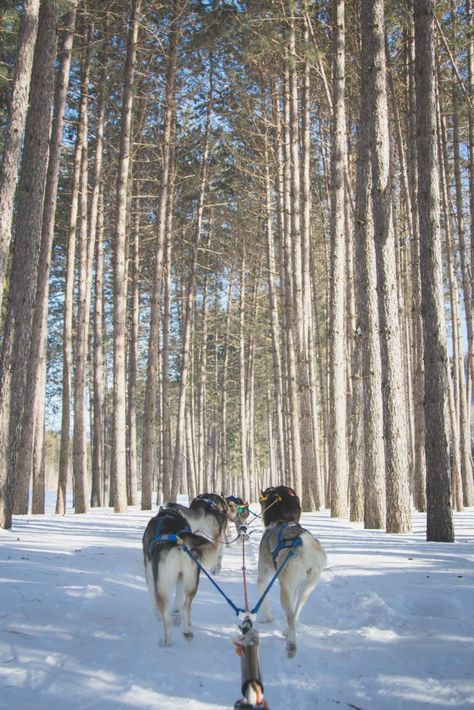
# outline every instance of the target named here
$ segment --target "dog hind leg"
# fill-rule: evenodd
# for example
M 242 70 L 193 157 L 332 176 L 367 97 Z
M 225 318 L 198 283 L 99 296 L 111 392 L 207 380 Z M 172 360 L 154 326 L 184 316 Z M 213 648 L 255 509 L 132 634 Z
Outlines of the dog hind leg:
M 168 598 L 159 594 L 157 596 L 157 604 L 162 618 L 163 624 L 163 637 L 161 641 L 161 646 L 168 646 L 172 645 L 171 632 L 172 626 L 170 616 L 168 612 Z
M 287 622 L 287 628 L 286 632 L 287 642 L 286 646 L 287 654 L 289 658 L 293 657 L 296 653 L 296 623 L 297 619 L 296 608 L 295 590 L 290 588 L 290 585 L 287 584 L 288 579 L 280 580 L 280 598 L 281 604 L 286 616 Z
M 273 572 L 272 568 L 261 561 L 262 559 L 260 555 L 258 569 L 258 579 L 257 584 L 260 597 L 262 596 L 271 578 Z M 270 623 L 273 619 L 270 609 L 267 595 L 260 608 L 260 619 L 261 623 Z
M 184 593 L 183 614 L 183 635 L 187 640 L 191 640 L 193 637 L 193 633 L 191 621 L 191 608 L 192 602 L 197 591 L 199 579 L 199 571 L 193 562 L 189 561 L 187 568 L 183 575 L 183 589 Z
M 172 614 L 173 625 L 178 626 L 181 624 L 182 616 L 182 610 L 184 601 L 183 578 L 182 572 L 178 577 L 176 584 L 174 603 Z

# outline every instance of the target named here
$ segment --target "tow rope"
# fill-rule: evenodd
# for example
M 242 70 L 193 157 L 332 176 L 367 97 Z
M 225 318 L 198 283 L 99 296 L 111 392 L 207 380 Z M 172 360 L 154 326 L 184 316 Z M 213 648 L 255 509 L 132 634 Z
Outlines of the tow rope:
M 234 705 L 234 710 L 269 710 L 269 706 L 263 695 L 264 688 L 261 673 L 258 647 L 259 643 L 258 632 L 253 629 L 252 617 L 256 615 L 271 588 L 294 552 L 294 548 L 302 544 L 302 540 L 299 536 L 289 539 L 282 538 L 284 532 L 290 525 L 286 523 L 281 525 L 277 540 L 277 544 L 272 554 L 275 567 L 278 554 L 284 549 L 288 549 L 288 553 L 276 569 L 274 574 L 254 607 L 249 609 L 246 571 L 245 544 L 251 534 L 247 532 L 247 526 L 241 524 L 238 537 L 242 540 L 242 566 L 244 601 L 245 609 L 237 606 L 211 576 L 178 534 L 174 535 L 155 535 L 150 544 L 162 541 L 174 541 L 193 561 L 204 574 L 233 610 L 237 616 L 241 615 L 243 619 L 239 628 L 241 632 L 239 639 L 233 641 L 237 653 L 241 661 L 241 686 L 242 698 L 236 701 Z M 254 514 L 254 520 L 261 515 Z M 279 501 L 278 497 L 271 505 Z

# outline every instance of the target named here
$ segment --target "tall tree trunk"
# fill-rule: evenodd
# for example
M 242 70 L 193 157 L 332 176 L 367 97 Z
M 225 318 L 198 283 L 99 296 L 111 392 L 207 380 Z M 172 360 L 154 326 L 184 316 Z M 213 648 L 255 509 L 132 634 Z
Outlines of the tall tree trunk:
M 89 314 L 87 305 L 90 289 L 89 262 L 88 258 L 90 233 L 88 226 L 88 99 L 90 68 L 91 28 L 86 26 L 88 19 L 84 18 L 85 44 L 85 57 L 83 69 L 81 93 L 81 102 L 84 115 L 79 138 L 82 146 L 81 157 L 79 211 L 79 240 L 77 253 L 78 275 L 77 302 L 74 350 L 74 412 L 73 435 L 73 476 L 74 510 L 79 514 L 87 512 L 88 502 L 87 498 L 88 478 L 85 404 L 86 394 L 86 374 Z
M 129 505 L 137 505 L 138 460 L 137 453 L 137 384 L 140 310 L 140 212 L 141 204 L 138 196 L 135 203 L 134 234 L 129 246 L 130 250 L 129 262 L 131 266 L 129 275 L 130 291 L 130 307 L 128 361 L 127 443 L 127 501 Z M 137 189 L 140 184 L 137 180 Z M 137 193 L 141 193 L 138 188 Z
M 240 439 L 241 479 L 241 489 L 244 500 L 249 500 L 250 492 L 250 479 L 247 442 L 248 438 L 248 420 L 246 388 L 246 340 L 245 335 L 246 313 L 246 267 L 245 244 L 243 253 L 240 271 L 239 323 L 239 375 Z
M 347 510 L 348 484 L 346 446 L 346 395 L 344 343 L 345 339 L 344 317 L 345 289 L 344 277 L 345 265 L 345 174 L 346 152 L 345 101 L 345 24 L 343 0 L 333 0 L 332 4 L 333 80 L 333 114 L 331 163 L 331 260 L 329 356 L 329 459 L 331 516 L 336 517 L 346 516 Z
M 113 457 L 112 468 L 114 495 L 114 511 L 123 513 L 127 508 L 126 463 L 126 374 L 125 369 L 126 333 L 126 247 L 127 199 L 131 152 L 131 130 L 134 95 L 134 75 L 135 71 L 139 17 L 141 6 L 141 0 L 132 0 L 128 34 L 127 55 L 125 67 L 124 87 L 121 120 L 121 129 L 117 189 L 114 268 L 114 293 L 115 297 L 114 314 L 114 382 Z
M 18 169 L 23 141 L 28 107 L 28 96 L 32 72 L 35 44 L 37 35 L 40 0 L 24 0 L 24 10 L 19 32 L 16 61 L 13 83 L 9 106 L 8 123 L 5 134 L 0 172 L 0 309 L 3 301 L 4 280 L 6 275 L 11 237 L 13 209 L 14 200 L 18 177 Z
M 444 226 L 446 238 L 446 257 L 449 287 L 452 327 L 452 344 L 453 350 L 452 365 L 453 395 L 455 412 L 457 419 L 456 433 L 458 437 L 459 457 L 464 505 L 468 507 L 474 504 L 474 485 L 472 473 L 471 452 L 470 422 L 468 414 L 468 403 L 466 397 L 467 392 L 462 344 L 461 320 L 459 292 L 456 271 L 456 262 L 454 240 L 451 225 L 447 182 L 449 178 L 448 165 L 449 160 L 448 154 L 445 122 L 441 114 L 441 108 L 439 105 L 439 160 L 440 168 L 441 200 L 444 218 Z M 450 459 L 453 457 L 453 444 L 451 443 Z
M 72 361 L 74 280 L 76 243 L 79 202 L 80 179 L 82 159 L 84 124 L 86 117 L 87 102 L 84 93 L 84 84 L 82 83 L 81 94 L 79 105 L 79 115 L 73 165 L 73 172 L 71 185 L 69 223 L 68 227 L 66 267 L 64 294 L 63 321 L 63 353 L 61 430 L 60 453 L 56 514 L 64 514 L 66 510 L 66 494 L 70 463 L 70 431 L 72 380 Z M 84 65 L 86 59 L 85 52 L 82 61 Z
M 22 435 L 17 464 L 18 485 L 15 492 L 14 509 L 15 513 L 24 514 L 28 511 L 28 489 L 32 471 L 34 481 L 41 477 L 43 466 L 43 457 L 38 454 L 33 458 L 34 449 L 42 437 L 41 433 L 44 429 L 44 407 L 46 375 L 47 320 L 48 308 L 49 278 L 56 209 L 58 179 L 64 121 L 64 113 L 69 76 L 76 12 L 74 8 L 67 16 L 60 51 L 60 66 L 56 83 L 54 107 L 54 118 L 50 143 L 50 151 L 45 195 L 36 299 L 26 393 L 26 403 L 23 414 Z M 43 512 L 40 497 L 40 491 L 35 497 L 35 508 L 32 512 Z M 33 459 L 39 468 L 33 468 Z
M 170 24 L 167 63 L 165 108 L 164 117 L 164 130 L 162 144 L 162 170 L 158 209 L 159 218 L 157 231 L 151 302 L 147 371 L 143 423 L 142 456 L 142 489 L 141 506 L 144 510 L 152 508 L 152 484 L 154 460 L 154 448 L 156 424 L 156 405 L 159 375 L 159 349 L 162 283 L 167 219 L 167 208 L 171 184 L 171 177 L 172 131 L 175 109 L 175 88 L 177 53 L 179 32 L 177 15 L 174 15 Z M 171 492 L 171 482 L 164 482 L 164 490 L 168 485 Z
M 170 397 L 170 380 L 169 376 L 170 364 L 170 337 L 172 273 L 172 246 L 174 177 L 171 177 L 171 187 L 167 209 L 167 221 L 164 272 L 163 324 L 162 333 L 162 386 L 161 409 L 162 437 L 162 478 L 163 500 L 170 500 L 171 495 L 172 467 L 173 460 L 172 456 Z
M 247 358 L 245 363 L 246 373 L 245 377 L 246 383 L 247 439 L 247 447 L 248 453 L 247 457 L 249 474 L 249 488 L 247 500 L 255 500 L 252 497 L 255 478 L 256 465 L 255 448 L 255 368 L 256 334 L 258 319 L 258 296 L 260 277 L 260 259 L 255 266 L 249 306 L 249 320 L 250 330 L 248 338 L 247 353 Z
M 232 493 L 235 484 L 231 483 L 228 471 L 228 454 L 227 431 L 227 415 L 228 393 L 228 371 L 229 359 L 230 329 L 232 309 L 232 294 L 234 279 L 234 269 L 232 268 L 228 280 L 227 301 L 225 321 L 224 347 L 222 369 L 220 411 L 221 415 L 221 469 L 222 473 L 223 491 Z
M 291 284 L 288 278 L 288 264 L 291 258 L 289 247 L 289 216 L 285 159 L 281 121 L 280 102 L 281 101 L 278 83 L 275 82 L 272 94 L 272 113 L 275 130 L 275 151 L 277 166 L 276 184 L 277 200 L 277 218 L 280 252 L 278 261 L 281 299 L 281 366 L 283 437 L 283 448 L 282 471 L 284 471 L 286 480 L 291 484 L 293 477 L 293 465 L 291 431 L 290 399 L 289 390 L 290 385 L 289 372 L 289 357 L 290 347 L 289 343 L 290 333 L 289 308 L 291 307 Z
M 474 285 L 472 282 L 472 274 L 474 262 L 474 112 L 472 108 L 474 104 L 474 29 L 472 1 L 466 0 L 466 10 L 468 46 L 468 89 L 471 109 L 468 113 L 469 179 L 469 203 L 470 225 L 470 243 L 471 249 L 470 253 L 471 275 L 471 300 L 469 306 L 471 314 L 471 318 L 474 322 Z M 474 390 L 474 342 L 471 342 L 468 354 L 468 365 L 471 375 L 471 397 Z M 471 399 L 468 399 L 469 405 L 471 408 Z
M 358 134 L 359 140 L 357 162 L 355 221 L 354 230 L 355 252 L 355 291 L 357 322 L 356 327 L 354 359 L 361 358 L 360 375 L 363 381 L 363 400 L 362 404 L 364 428 L 363 444 L 364 488 L 364 528 L 385 528 L 385 459 L 383 445 L 383 422 L 382 383 L 378 318 L 376 262 L 371 193 L 372 187 L 370 137 L 366 118 L 371 110 L 371 98 L 366 81 L 361 81 L 361 103 Z M 366 78 L 371 61 L 366 42 L 362 46 L 362 76 Z M 355 398 L 358 393 L 356 387 Z
M 54 91 L 54 62 L 56 58 L 58 10 L 53 2 L 45 2 L 41 7 L 33 68 L 21 174 L 19 186 L 18 205 L 8 303 L 0 363 L 0 525 L 7 528 L 11 527 L 12 507 L 16 482 L 16 464 L 20 442 L 22 414 L 25 405 L 26 381 L 32 333 L 32 323 L 35 299 L 41 236 L 44 196 L 48 161 L 52 103 Z
M 203 141 L 203 150 L 199 196 L 197 210 L 192 259 L 183 316 L 182 335 L 182 358 L 177 421 L 175 440 L 175 447 L 173 463 L 172 500 L 176 499 L 179 489 L 182 453 L 184 441 L 184 433 L 186 402 L 191 361 L 191 329 L 195 299 L 198 257 L 203 228 L 204 202 L 207 188 L 210 132 L 213 100 L 213 90 L 212 59 L 211 61 L 205 131 Z
M 202 300 L 202 315 L 201 344 L 199 356 L 199 367 L 196 397 L 198 412 L 198 478 L 201 490 L 213 490 L 211 481 L 207 481 L 206 485 L 200 483 L 207 480 L 208 466 L 207 437 L 207 383 L 207 366 L 208 314 L 208 278 L 206 273 L 204 277 Z M 209 239 L 206 248 L 209 249 Z
M 284 450 L 283 396 L 282 385 L 281 342 L 281 333 L 278 312 L 277 294 L 275 286 L 275 280 L 276 274 L 274 234 L 272 215 L 270 169 L 268 151 L 268 145 L 265 149 L 265 177 L 266 199 L 266 221 L 267 255 L 268 291 L 272 336 L 272 356 L 274 391 L 276 422 L 276 430 L 273 435 L 276 442 L 276 471 L 279 476 L 283 476 L 285 455 Z
M 311 152 L 309 102 L 310 87 L 309 64 L 305 61 L 303 69 L 304 74 L 301 101 L 301 110 L 303 121 L 301 133 L 301 190 L 297 181 L 295 187 L 301 201 L 301 257 L 300 261 L 301 275 L 301 292 L 300 342 L 299 363 L 300 402 L 302 460 L 305 462 L 302 484 L 302 504 L 304 509 L 309 510 L 319 507 L 320 495 L 318 489 L 319 468 L 316 442 L 319 438 L 317 428 L 317 416 L 313 409 L 313 393 L 315 384 L 312 380 L 312 370 L 310 364 L 312 336 L 312 309 L 310 269 L 311 225 L 310 152 Z M 299 105 L 298 98 L 297 77 L 292 81 L 292 130 L 295 139 L 298 135 Z M 303 41 L 307 43 L 309 38 L 307 26 L 305 24 Z M 293 171 L 299 167 L 297 161 L 293 161 Z
M 96 246 L 95 267 L 93 341 L 93 424 L 92 447 L 91 484 L 91 507 L 99 507 L 105 499 L 105 443 L 106 435 L 104 382 L 105 384 L 104 369 L 103 340 L 103 274 L 104 270 L 103 255 L 104 209 L 102 193 L 99 198 L 98 220 Z
M 435 68 L 434 53 L 434 10 L 432 0 L 419 0 L 414 4 L 415 44 L 416 51 L 415 62 L 417 115 L 417 140 L 419 189 L 418 198 L 420 243 L 423 328 L 425 355 L 425 404 L 427 483 L 427 540 L 453 542 L 454 536 L 450 498 L 447 404 L 448 392 L 448 363 L 444 319 L 440 234 L 439 223 L 439 188 L 436 131 Z
M 456 75 L 457 71 L 456 66 L 453 60 L 452 73 L 452 118 L 453 128 L 452 132 L 453 146 L 453 161 L 456 204 L 456 221 L 459 250 L 459 255 L 461 275 L 468 353 L 472 353 L 474 344 L 473 331 L 473 315 L 471 306 L 472 270 L 468 268 L 465 229 L 461 167 L 461 154 L 459 88 Z M 468 355 L 467 364 L 467 370 L 465 399 L 470 403 L 473 389 L 474 363 Z M 451 0 L 451 23 L 454 36 L 456 18 L 453 0 Z M 467 421 L 465 427 L 470 437 L 471 421 L 470 408 L 466 410 Z M 471 123 L 474 107 L 471 103 L 469 112 Z M 453 44 L 456 37 L 453 36 Z M 468 457 L 472 456 L 469 451 Z M 470 449 L 470 440 L 468 444 Z
M 46 381 L 46 360 L 41 367 L 38 379 L 38 395 L 35 399 L 34 405 L 36 409 L 33 424 L 33 438 L 31 464 L 32 464 L 32 491 L 31 510 L 32 514 L 45 514 L 45 453 L 44 449 L 45 431 L 45 421 L 44 416 Z
M 387 532 L 395 533 L 408 532 L 411 527 L 411 515 L 409 486 L 405 399 L 401 350 L 401 338 L 398 311 L 398 298 L 396 264 L 389 163 L 389 134 L 386 89 L 384 9 L 382 0 L 363 0 L 362 41 L 366 43 L 371 69 L 367 79 L 372 99 L 372 108 L 369 124 L 371 143 L 372 181 L 372 195 L 378 286 L 378 304 L 381 339 L 382 380 L 386 477 L 387 516 L 386 525 Z
M 287 415 L 287 457 L 290 463 L 288 470 L 290 484 L 295 488 L 299 496 L 302 497 L 301 474 L 302 468 L 298 384 L 298 323 L 295 305 L 301 300 L 300 257 L 300 248 L 295 247 L 293 237 L 300 236 L 300 217 L 299 206 L 295 211 L 293 202 L 299 189 L 296 185 L 292 168 L 293 150 L 293 138 L 291 130 L 291 81 L 289 68 L 285 66 L 284 79 L 284 124 L 283 203 L 284 213 L 282 239 L 283 237 L 283 292 L 285 335 L 285 360 Z M 299 275 L 295 281 L 295 273 Z
M 92 263 L 95 253 L 94 306 L 93 333 L 93 370 L 92 387 L 93 393 L 91 410 L 93 414 L 92 421 L 91 506 L 99 506 L 101 502 L 101 482 L 104 476 L 104 454 L 105 436 L 104 409 L 103 348 L 102 340 L 103 332 L 103 204 L 102 172 L 104 141 L 104 125 L 105 121 L 107 61 L 105 51 L 100 54 L 101 71 L 99 77 L 99 92 L 97 112 L 96 140 L 94 172 L 92 181 L 90 219 L 90 238 L 88 258 L 88 273 L 92 275 Z M 106 18 L 103 35 L 107 33 L 108 23 Z M 86 310 L 89 314 L 90 300 Z
M 421 311 L 420 243 L 417 205 L 418 183 L 416 137 L 416 107 L 414 65 L 414 28 L 411 20 L 408 41 L 408 93 L 407 97 L 408 125 L 408 156 L 407 165 L 409 185 L 412 235 L 411 244 L 411 274 L 413 309 L 412 328 L 413 353 L 412 354 L 414 383 L 413 384 L 415 452 L 413 478 L 413 494 L 415 507 L 422 512 L 426 512 L 426 468 L 425 445 L 424 378 L 423 332 L 422 328 Z

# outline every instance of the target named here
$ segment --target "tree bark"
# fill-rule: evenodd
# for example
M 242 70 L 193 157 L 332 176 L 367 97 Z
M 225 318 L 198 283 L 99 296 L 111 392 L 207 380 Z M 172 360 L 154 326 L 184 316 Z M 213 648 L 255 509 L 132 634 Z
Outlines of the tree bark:
M 119 513 L 127 510 L 126 462 L 126 374 L 125 369 L 126 333 L 126 240 L 128 183 L 131 157 L 131 130 L 134 95 L 134 79 L 138 31 L 141 0 L 132 0 L 128 34 L 127 55 L 125 67 L 124 87 L 122 107 L 119 163 L 117 181 L 114 270 L 114 290 L 115 294 L 114 313 L 114 381 L 113 454 L 112 469 L 114 497 L 114 510 Z
M 333 0 L 332 34 L 333 50 L 333 111 L 331 165 L 331 265 L 330 288 L 329 377 L 329 457 L 331 516 L 340 517 L 347 515 L 348 493 L 347 489 L 348 483 L 346 445 L 345 357 L 344 353 L 345 333 L 344 323 L 345 283 L 344 275 L 345 267 L 345 175 L 346 153 L 345 100 L 345 24 L 343 0 Z
M 448 154 L 445 122 L 441 114 L 441 108 L 439 105 L 438 119 L 440 179 L 441 193 L 441 202 L 444 219 L 444 228 L 446 240 L 446 258 L 449 288 L 452 328 L 451 326 L 453 352 L 451 369 L 452 373 L 453 402 L 457 421 L 453 439 L 457 433 L 458 456 L 462 482 L 463 504 L 468 507 L 474 505 L 474 485 L 472 473 L 471 452 L 470 421 L 468 414 L 468 403 L 466 397 L 467 392 L 462 343 L 460 304 L 459 291 L 456 272 L 456 261 L 454 241 L 451 226 L 447 183 L 449 178 L 448 165 L 449 161 Z M 454 460 L 453 443 L 451 443 L 450 452 L 450 458 Z
M 25 405 L 26 381 L 32 334 L 32 327 L 39 258 L 44 198 L 48 161 L 52 103 L 54 91 L 54 62 L 56 58 L 58 10 L 53 2 L 46 2 L 41 6 L 33 67 L 32 78 L 18 197 L 18 205 L 7 312 L 0 363 L 0 525 L 7 528 L 11 527 L 13 498 L 16 484 L 16 464 L 20 442 L 22 414 Z
M 8 123 L 5 134 L 0 171 L 0 252 L 0 308 L 3 300 L 4 283 L 6 274 L 11 237 L 14 199 L 18 178 L 18 167 L 20 160 L 28 108 L 28 98 L 38 26 L 40 0 L 25 0 L 23 16 L 20 27 L 13 85 L 9 106 Z
M 68 14 L 59 54 L 60 58 L 60 66 L 56 82 L 54 106 L 54 117 L 51 136 L 49 159 L 44 205 L 41 241 L 31 347 L 26 394 L 26 405 L 23 412 L 22 435 L 17 464 L 18 483 L 15 494 L 14 511 L 20 515 L 28 512 L 28 490 L 32 472 L 34 481 L 41 479 L 41 471 L 44 470 L 43 457 L 39 452 L 34 456 L 34 452 L 43 438 L 44 424 L 44 408 L 46 376 L 47 322 L 50 266 L 54 232 L 57 198 L 57 192 L 65 109 L 71 59 L 76 10 L 72 9 Z M 40 503 L 41 491 L 39 489 L 34 497 L 35 504 L 33 512 L 43 512 L 44 504 Z M 44 488 L 44 482 L 39 486 Z
M 93 424 L 92 447 L 91 484 L 91 507 L 99 507 L 105 499 L 105 445 L 106 433 L 104 383 L 104 367 L 103 342 L 104 337 L 103 320 L 103 282 L 104 268 L 103 257 L 104 207 L 102 194 L 100 194 L 99 199 L 97 232 L 95 256 L 94 308 L 93 329 Z
M 89 314 L 87 305 L 90 291 L 89 258 L 88 260 L 90 235 L 88 225 L 88 119 L 91 37 L 91 28 L 87 26 L 88 20 L 84 15 L 85 49 L 81 91 L 81 111 L 83 115 L 79 137 L 82 146 L 81 153 L 79 210 L 79 239 L 77 253 L 78 280 L 74 348 L 74 379 L 73 383 L 74 401 L 73 444 L 73 478 L 74 510 L 78 515 L 88 511 L 88 471 L 85 410 L 88 333 Z
M 439 222 L 439 187 L 436 120 L 434 43 L 434 10 L 432 0 L 418 0 L 414 5 L 415 39 L 415 71 L 416 81 L 418 172 L 419 182 L 418 204 L 419 216 L 422 298 L 425 375 L 425 404 L 427 483 L 427 540 L 448 542 L 455 541 L 450 500 L 447 406 L 448 402 L 448 363 L 444 319 L 440 235 Z
M 93 329 L 93 369 L 92 388 L 93 392 L 92 401 L 92 438 L 91 487 L 91 507 L 100 506 L 102 501 L 101 484 L 104 480 L 105 453 L 104 449 L 105 443 L 103 349 L 103 222 L 104 216 L 102 174 L 104 143 L 104 125 L 105 121 L 107 61 L 105 51 L 100 54 L 101 64 L 101 70 L 99 76 L 99 92 L 97 112 L 97 135 L 95 151 L 95 160 L 92 187 L 90 219 L 90 239 L 88 260 L 90 264 L 87 269 L 92 273 L 92 260 L 95 253 L 94 304 Z M 107 33 L 108 23 L 106 18 L 103 35 Z
M 383 421 L 382 384 L 378 315 L 376 262 L 371 193 L 372 187 L 370 137 L 366 118 L 372 109 L 367 81 L 361 81 L 361 105 L 358 134 L 359 140 L 357 162 L 354 239 L 355 243 L 355 274 L 356 326 L 354 359 L 361 358 L 360 373 L 362 380 L 362 407 L 364 427 L 363 452 L 358 451 L 358 455 L 363 454 L 364 478 L 364 528 L 385 528 L 385 462 L 383 442 Z M 366 42 L 362 46 L 362 76 L 366 78 L 371 61 Z M 358 389 L 356 385 L 353 397 L 358 396 Z
M 138 466 L 137 443 L 137 393 L 140 304 L 140 214 L 141 204 L 138 196 L 135 203 L 135 212 L 133 236 L 129 246 L 130 252 L 129 260 L 130 264 L 129 276 L 130 292 L 130 304 L 128 361 L 127 442 L 127 499 L 128 505 L 137 505 Z M 137 187 L 141 184 L 137 180 Z
M 200 182 L 192 258 L 186 296 L 182 329 L 182 352 L 181 379 L 179 393 L 177 421 L 175 440 L 175 447 L 173 463 L 173 475 L 171 497 L 174 501 L 179 491 L 180 475 L 183 449 L 185 440 L 184 435 L 186 400 L 188 393 L 188 384 L 191 362 L 191 328 L 195 303 L 196 281 L 198 263 L 198 256 L 202 234 L 204 210 L 204 203 L 207 187 L 209 154 L 210 126 L 213 102 L 213 87 L 212 64 L 211 60 L 205 131 L 203 141 L 203 154 L 202 158 Z
M 151 297 L 151 307 L 144 412 L 142 448 L 142 489 L 141 506 L 143 510 L 152 508 L 152 484 L 154 460 L 154 448 L 156 424 L 156 404 L 159 374 L 159 345 L 162 285 L 163 281 L 163 268 L 167 219 L 166 213 L 170 190 L 172 142 L 172 131 L 175 109 L 175 87 L 177 55 L 179 32 L 177 15 L 174 15 L 170 25 L 167 63 L 164 129 L 162 144 L 162 170 L 158 210 L 159 216 Z M 164 488 L 168 485 L 171 492 L 171 482 L 164 484 Z
M 362 41 L 367 43 L 371 70 L 367 78 L 372 99 L 372 109 L 369 122 L 372 172 L 372 196 L 377 272 L 379 321 L 381 336 L 382 387 L 383 397 L 387 511 L 386 532 L 397 533 L 408 532 L 411 528 L 411 513 L 409 487 L 405 397 L 403 377 L 403 364 L 401 354 L 401 338 L 398 311 L 398 295 L 389 162 L 389 136 L 386 89 L 384 11 L 382 0 L 363 0 Z
M 70 463 L 70 431 L 71 409 L 72 376 L 73 316 L 74 286 L 75 260 L 79 202 L 80 180 L 82 158 L 84 123 L 86 119 L 86 109 L 87 105 L 84 93 L 84 85 L 82 84 L 79 105 L 79 115 L 73 165 L 73 172 L 71 184 L 69 224 L 68 223 L 66 268 L 64 294 L 63 321 L 63 352 L 61 433 L 58 487 L 56 505 L 56 513 L 63 515 L 66 510 L 66 495 Z M 85 60 L 85 54 L 82 59 L 83 64 Z

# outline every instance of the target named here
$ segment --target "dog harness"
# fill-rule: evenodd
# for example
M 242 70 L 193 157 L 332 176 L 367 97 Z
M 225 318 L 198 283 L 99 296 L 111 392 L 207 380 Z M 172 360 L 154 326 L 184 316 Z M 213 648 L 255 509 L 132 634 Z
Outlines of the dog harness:
M 149 554 L 152 555 L 157 545 L 164 542 L 181 542 L 180 535 L 192 532 L 190 526 L 186 526 L 177 532 L 173 533 L 162 534 L 161 531 L 165 523 L 178 518 L 175 511 L 171 509 L 165 510 L 163 515 L 158 517 L 157 523 L 154 536 L 150 541 L 148 547 Z
M 202 501 L 209 505 L 212 508 L 216 508 L 219 512 L 223 512 L 220 509 L 218 502 L 214 500 L 203 495 L 201 496 L 197 496 L 198 500 Z
M 285 549 L 289 549 L 291 550 L 296 547 L 302 545 L 302 541 L 299 532 L 297 536 L 290 538 L 283 538 L 283 535 L 286 529 L 290 527 L 296 528 L 300 528 L 298 524 L 285 523 L 281 523 L 278 528 L 278 532 L 277 543 L 272 553 L 272 557 L 275 568 L 277 567 L 276 560 L 277 557 L 280 552 Z

